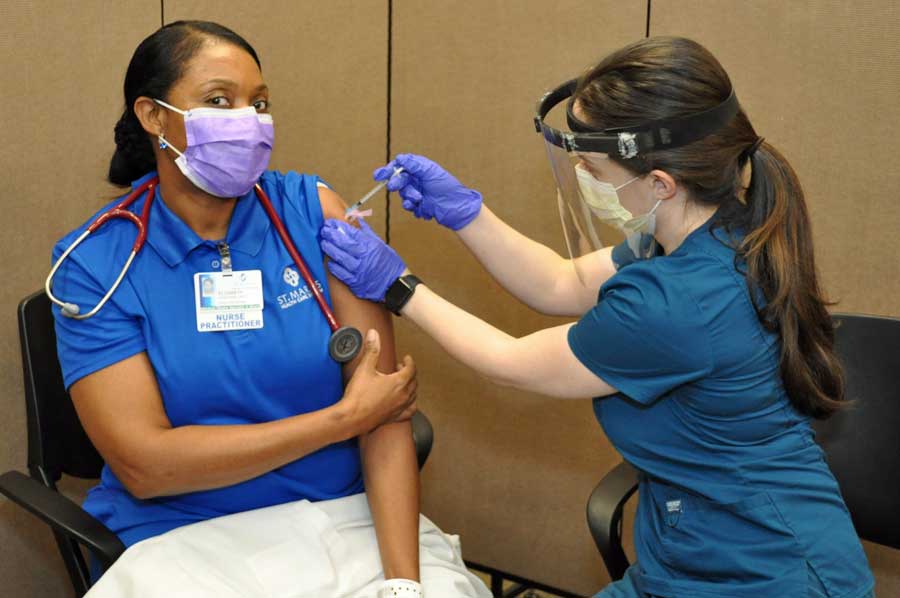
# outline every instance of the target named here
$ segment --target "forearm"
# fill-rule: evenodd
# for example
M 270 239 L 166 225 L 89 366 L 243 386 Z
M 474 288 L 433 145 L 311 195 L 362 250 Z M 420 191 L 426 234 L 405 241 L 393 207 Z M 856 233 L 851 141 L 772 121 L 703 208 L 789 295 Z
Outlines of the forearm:
M 454 358 L 497 384 L 561 399 L 577 399 L 609 395 L 617 391 L 584 366 L 570 349 L 568 338 L 573 324 L 565 324 L 537 331 L 521 338 L 514 338 L 448 302 L 423 285 L 419 285 L 400 313 L 413 322 L 436 341 Z
M 514 348 L 515 338 L 450 303 L 423 285 L 419 285 L 411 298 L 401 311 L 403 317 L 413 322 L 454 358 L 497 384 L 513 385 L 518 378 L 519 368 L 510 357 Z
M 459 231 L 459 237 L 485 268 L 504 288 L 522 302 L 539 312 L 551 315 L 580 315 L 588 307 L 596 302 L 597 289 L 586 289 L 579 281 L 571 260 L 562 257 L 556 252 L 516 231 L 483 205 L 479 214 L 470 224 Z
M 551 249 L 524 236 L 497 217 L 487 206 L 483 205 L 479 214 L 469 225 L 459 231 L 459 237 L 485 268 L 501 285 L 517 298 L 534 309 L 546 313 L 552 312 L 556 303 L 554 290 L 566 266 L 567 261 Z M 528 264 L 527 269 L 523 269 L 524 264 Z
M 419 580 L 419 554 L 418 533 L 419 511 L 419 485 L 418 468 L 410 421 L 383 424 L 360 437 L 360 449 L 367 496 L 375 527 L 385 577 Z M 342 324 L 353 326 L 363 331 L 373 328 L 378 330 L 381 340 L 381 349 L 378 369 L 384 372 L 392 372 L 397 364 L 391 315 L 381 305 L 357 299 L 348 288 L 329 274 L 328 280 L 336 315 Z M 322 207 L 327 216 L 340 217 L 343 212 L 342 203 Z M 357 365 L 355 361 L 344 366 L 345 379 L 349 380 Z
M 275 421 L 257 424 L 234 425 L 186 426 L 164 429 L 150 435 L 137 447 L 141 454 L 126 460 L 113 468 L 131 492 L 141 499 L 223 487 L 246 481 L 301 458 L 326 446 L 356 436 L 360 431 L 338 404 L 328 408 Z
M 385 578 L 404 578 L 419 581 L 419 475 L 410 421 L 382 425 L 360 439 L 367 497 L 373 517 Z

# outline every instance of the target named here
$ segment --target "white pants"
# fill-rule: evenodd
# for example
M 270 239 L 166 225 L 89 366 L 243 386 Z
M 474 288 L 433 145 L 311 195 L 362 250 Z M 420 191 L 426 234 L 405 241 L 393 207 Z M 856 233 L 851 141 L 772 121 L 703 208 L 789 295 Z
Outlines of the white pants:
M 185 526 L 135 544 L 126 551 L 87 594 L 88 598 L 251 598 L 375 598 L 384 577 L 374 528 L 365 493 L 313 504 L 306 500 L 221 517 Z M 420 515 L 420 575 L 426 598 L 490 598 L 491 594 L 481 580 L 468 571 L 463 564 L 458 537 L 445 534 L 426 517 Z

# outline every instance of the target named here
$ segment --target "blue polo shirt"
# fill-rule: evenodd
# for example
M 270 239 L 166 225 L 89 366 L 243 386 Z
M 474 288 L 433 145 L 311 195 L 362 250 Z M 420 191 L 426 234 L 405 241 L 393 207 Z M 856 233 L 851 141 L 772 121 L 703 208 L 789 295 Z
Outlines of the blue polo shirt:
M 85 320 L 66 319 L 54 305 L 59 358 L 67 388 L 82 377 L 141 352 L 146 352 L 153 367 L 166 413 L 173 426 L 243 424 L 266 422 L 325 408 L 337 402 L 343 394 L 341 368 L 328 354 L 329 326 L 253 191 L 237 200 L 225 240 L 230 249 L 233 271 L 261 270 L 264 303 L 262 328 L 216 332 L 197 332 L 194 273 L 221 271 L 221 254 L 216 242 L 202 239 L 165 205 L 164 191 L 158 192 L 150 210 L 147 240 L 117 291 L 96 315 Z M 345 496 L 364 490 L 356 439 L 331 445 L 259 477 L 232 486 L 146 500 L 133 498 L 108 467 L 103 468 L 100 484 L 90 491 L 83 507 L 117 533 L 126 545 L 189 523 L 228 514 L 301 499 L 322 500 Z M 137 231 L 132 223 L 114 219 L 92 234 L 67 258 L 54 278 L 54 294 L 80 306 L 83 313 L 94 306 L 112 284 L 130 252 Z M 317 239 L 323 220 L 315 176 L 269 171 L 260 180 L 316 281 L 330 303 L 322 255 Z M 63 238 L 54 248 L 54 261 L 97 216 Z M 140 215 L 147 194 L 129 208 Z M 156 173 L 152 173 L 134 183 L 135 188 Z
M 825 588 L 830 598 L 854 598 L 868 594 L 875 582 L 837 485 L 815 440 L 808 418 L 795 411 L 783 387 L 779 370 L 780 344 L 778 335 L 763 328 L 753 307 L 744 276 L 735 269 L 735 242 L 708 222 L 690 234 L 673 253 L 627 264 L 601 287 L 598 304 L 571 329 L 568 340 L 573 353 L 587 368 L 619 390 L 618 394 L 594 400 L 595 413 L 609 439 L 625 459 L 641 471 L 635 533 L 637 561 L 630 576 L 641 591 L 649 595 L 706 598 L 806 597 L 808 585 Z

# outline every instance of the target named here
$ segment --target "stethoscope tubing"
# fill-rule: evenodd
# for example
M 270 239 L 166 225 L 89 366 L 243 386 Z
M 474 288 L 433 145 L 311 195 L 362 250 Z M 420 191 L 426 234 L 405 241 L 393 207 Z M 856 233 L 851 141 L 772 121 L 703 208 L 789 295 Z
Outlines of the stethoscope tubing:
M 158 180 L 155 176 L 132 191 L 129 195 L 110 210 L 102 214 L 90 224 L 86 230 L 63 252 L 52 268 L 45 282 L 45 292 L 50 300 L 61 308 L 64 315 L 73 319 L 81 320 L 86 319 L 96 314 L 110 298 L 120 284 L 137 254 L 143 246 L 147 236 L 147 223 L 149 219 L 149 210 Z M 84 314 L 79 313 L 80 309 L 76 304 L 65 302 L 55 297 L 52 292 L 52 281 L 53 277 L 62 263 L 79 244 L 106 222 L 116 218 L 131 220 L 138 229 L 138 234 L 128 258 L 116 279 L 107 292 L 95 306 L 88 312 Z M 127 209 L 144 191 L 148 191 L 148 199 L 145 204 L 140 217 Z
M 150 209 L 158 183 L 158 177 L 153 177 L 132 191 L 125 199 L 93 221 L 88 227 L 61 255 L 53 266 L 45 282 L 45 291 L 49 299 L 62 309 L 63 315 L 79 320 L 91 317 L 107 302 L 124 278 L 134 259 L 143 247 L 147 234 Z M 80 314 L 78 305 L 66 302 L 54 296 L 52 292 L 52 279 L 62 263 L 81 242 L 105 223 L 114 218 L 130 219 L 138 229 L 138 234 L 128 259 L 111 287 L 98 303 L 88 313 Z M 295 246 L 282 221 L 276 212 L 268 196 L 259 184 L 255 184 L 255 190 L 258 198 L 304 281 L 313 295 L 332 332 L 332 338 L 329 344 L 329 351 L 337 361 L 344 362 L 351 360 L 358 352 L 361 341 L 361 335 L 355 328 L 347 327 L 341 328 L 333 312 L 315 282 L 303 258 Z M 126 209 L 146 191 L 148 195 L 140 217 Z
M 301 276 L 316 300 L 332 331 L 336 332 L 340 327 L 333 313 L 306 266 L 305 262 L 293 243 L 283 223 L 275 211 L 270 199 L 260 185 L 256 183 L 255 187 L 256 193 L 263 207 L 281 239 L 286 249 L 300 272 Z

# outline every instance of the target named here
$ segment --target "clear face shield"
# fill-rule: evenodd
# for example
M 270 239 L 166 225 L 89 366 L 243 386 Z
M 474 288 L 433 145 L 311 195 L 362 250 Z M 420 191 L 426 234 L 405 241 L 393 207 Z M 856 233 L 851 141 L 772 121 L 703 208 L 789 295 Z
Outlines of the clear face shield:
M 602 268 L 598 251 L 606 245 L 620 243 L 623 234 L 635 257 L 649 257 L 655 250 L 655 242 L 648 224 L 653 224 L 655 217 L 652 213 L 636 217 L 619 202 L 619 190 L 635 182 L 638 177 L 623 181 L 618 187 L 594 174 L 606 170 L 609 157 L 607 153 L 567 151 L 563 148 L 545 140 L 545 146 L 557 186 L 557 198 L 559 212 L 567 247 L 580 280 L 587 286 L 600 286 L 590 282 L 596 280 Z
M 618 200 L 618 191 L 627 185 L 634 184 L 637 177 L 623 180 L 616 186 L 594 174 L 607 170 L 611 156 L 623 161 L 630 160 L 650 151 L 674 148 L 698 140 L 724 125 L 738 112 L 738 105 L 734 94 L 713 109 L 682 118 L 651 122 L 645 125 L 603 130 L 594 129 L 577 119 L 572 112 L 576 80 L 570 80 L 546 94 L 539 102 L 534 120 L 536 129 L 542 136 L 557 187 L 558 205 L 567 247 L 580 280 L 587 288 L 596 289 L 601 266 L 598 251 L 607 243 L 618 243 L 623 235 L 636 258 L 648 257 L 657 251 L 654 237 L 656 205 L 645 214 L 632 214 Z M 562 131 L 549 125 L 544 118 L 566 99 L 566 120 L 570 131 Z

